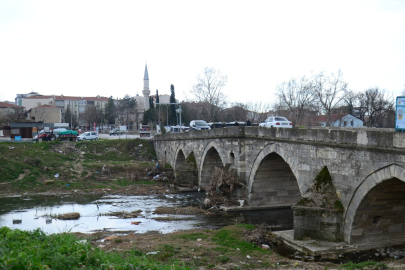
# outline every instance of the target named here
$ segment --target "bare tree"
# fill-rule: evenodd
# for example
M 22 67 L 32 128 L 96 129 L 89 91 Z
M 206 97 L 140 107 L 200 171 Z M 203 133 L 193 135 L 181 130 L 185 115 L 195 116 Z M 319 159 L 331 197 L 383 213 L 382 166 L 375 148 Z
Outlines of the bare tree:
M 25 108 L 23 107 L 12 107 L 6 114 L 6 118 L 9 119 L 10 122 L 15 121 L 19 121 L 17 120 L 24 116 L 25 112 Z
M 250 101 L 245 104 L 245 108 L 248 110 L 247 117 L 249 119 L 254 123 L 259 123 L 264 122 L 268 115 L 267 115 L 270 110 L 271 106 L 270 103 L 261 101 L 255 101 L 257 102 Z
M 226 98 L 222 91 L 227 82 L 227 76 L 222 74 L 220 71 L 213 68 L 205 68 L 203 74 L 200 74 L 197 79 L 197 84 L 194 85 L 191 91 L 195 98 L 197 102 L 205 103 L 209 105 L 207 109 L 208 109 L 208 114 L 206 120 L 210 122 L 215 120 L 216 114 L 220 108 L 224 108 L 226 104 Z
M 236 121 L 247 121 L 248 117 L 247 119 L 248 110 L 246 109 L 246 105 L 242 103 L 235 103 L 230 106 L 232 107 L 222 110 L 222 111 L 220 119 L 223 121 L 229 122 Z
M 313 80 L 313 87 L 317 100 L 320 104 L 323 111 L 327 117 L 326 126 L 330 126 L 331 122 L 330 116 L 333 109 L 338 106 L 344 97 L 344 94 L 347 90 L 347 82 L 344 82 L 342 78 L 343 75 L 340 69 L 336 74 L 326 75 L 322 72 L 314 75 Z
M 366 125 L 370 127 L 394 127 L 395 124 L 393 123 L 395 115 L 395 104 L 393 96 L 388 96 L 384 90 L 381 90 L 377 87 L 374 88 L 371 88 L 365 91 L 360 97 L 365 100 L 365 105 L 367 117 L 366 121 Z
M 119 101 L 117 108 L 117 118 L 118 122 L 122 125 L 131 126 L 133 123 L 138 121 L 137 117 L 139 116 L 138 112 L 137 111 L 137 103 L 135 98 L 128 95 L 126 95 L 123 99 Z
M 314 90 L 314 83 L 306 78 L 307 77 L 303 77 L 299 79 L 293 78 L 286 82 L 284 82 L 278 85 L 276 90 L 279 98 L 280 105 L 282 104 L 284 108 L 288 108 L 289 112 L 289 116 L 290 120 L 294 122 L 295 125 L 299 126 L 303 125 L 306 120 L 306 115 L 310 112 L 315 110 L 316 106 L 316 96 Z
M 97 124 L 101 122 L 102 115 L 102 111 L 95 106 L 93 105 L 88 105 L 84 114 L 83 113 L 83 118 L 87 124 L 88 123 L 90 126 L 94 123 L 96 123 Z

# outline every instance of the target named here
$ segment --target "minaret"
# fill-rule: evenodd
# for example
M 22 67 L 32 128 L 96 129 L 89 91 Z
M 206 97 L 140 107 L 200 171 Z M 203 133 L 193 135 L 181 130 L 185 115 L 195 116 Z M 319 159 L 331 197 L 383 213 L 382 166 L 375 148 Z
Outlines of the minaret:
M 149 79 L 148 74 L 147 65 L 145 65 L 144 82 L 144 89 L 142 91 L 144 98 L 144 109 L 145 111 L 149 109 L 150 108 L 149 103 L 149 97 L 150 93 L 149 84 Z

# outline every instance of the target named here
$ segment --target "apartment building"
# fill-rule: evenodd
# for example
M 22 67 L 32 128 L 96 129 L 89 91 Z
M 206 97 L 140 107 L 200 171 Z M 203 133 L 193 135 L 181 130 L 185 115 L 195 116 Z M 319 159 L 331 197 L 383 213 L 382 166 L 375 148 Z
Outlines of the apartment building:
M 35 95 L 22 98 L 21 102 L 28 112 L 35 108 L 42 108 L 41 111 L 46 107 L 45 105 L 59 109 L 61 115 L 56 116 L 52 116 L 52 119 L 63 119 L 66 109 L 69 108 L 73 115 L 79 120 L 79 124 L 83 124 L 81 120 L 83 115 L 86 111 L 89 106 L 95 106 L 97 109 L 104 110 L 109 99 L 110 98 L 98 96 L 94 97 L 79 97 L 75 96 L 53 95 Z M 54 110 L 56 114 L 59 110 Z M 33 110 L 38 112 L 38 109 Z

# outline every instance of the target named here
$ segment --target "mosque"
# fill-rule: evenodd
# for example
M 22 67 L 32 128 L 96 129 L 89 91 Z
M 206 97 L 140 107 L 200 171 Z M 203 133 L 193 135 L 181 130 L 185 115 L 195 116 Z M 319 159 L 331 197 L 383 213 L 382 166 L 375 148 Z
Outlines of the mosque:
M 138 105 L 139 111 L 146 111 L 150 108 L 149 99 L 151 96 L 155 105 L 156 101 L 156 92 L 152 95 L 150 95 L 151 91 L 149 87 L 149 78 L 147 65 L 145 65 L 144 80 L 143 78 L 144 84 L 144 86 L 142 92 L 143 96 L 136 95 L 136 100 Z M 164 94 L 160 94 L 159 92 L 159 102 L 162 103 L 169 103 L 170 97 L 170 95 Z M 168 86 L 168 89 L 170 89 L 170 86 Z

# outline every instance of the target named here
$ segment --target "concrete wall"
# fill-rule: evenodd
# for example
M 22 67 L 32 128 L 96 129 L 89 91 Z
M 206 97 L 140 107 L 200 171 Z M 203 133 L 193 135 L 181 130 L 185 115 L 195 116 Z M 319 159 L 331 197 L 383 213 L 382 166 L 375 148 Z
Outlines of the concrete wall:
M 363 208 L 372 207 L 373 203 L 365 197 L 371 189 L 394 178 L 403 183 L 405 179 L 405 133 L 394 133 L 393 130 L 363 129 L 329 129 L 324 128 L 304 129 L 284 129 L 253 127 L 230 127 L 205 131 L 196 131 L 180 134 L 171 134 L 155 136 L 155 146 L 159 159 L 163 159 L 166 151 L 166 159 L 174 168 L 177 155 L 180 150 L 187 156 L 192 152 L 195 156 L 199 177 L 199 183 L 205 185 L 212 166 L 212 153 L 217 153 L 215 163 L 224 166 L 229 163 L 235 168 L 241 180 L 245 182 L 247 188 L 239 193 L 251 205 L 262 205 L 287 204 L 292 205 L 308 190 L 316 176 L 324 166 L 328 168 L 338 195 L 344 208 L 343 220 L 341 228 L 345 242 L 365 241 L 365 237 L 358 235 L 362 228 L 369 232 L 364 223 L 356 223 Z M 399 224 L 387 210 L 387 215 L 380 218 L 391 221 L 388 227 L 392 225 L 398 230 Z M 405 205 L 405 201 L 400 201 L 396 208 Z M 383 237 L 390 238 L 387 228 Z M 399 234 L 405 238 L 405 233 L 401 229 Z M 379 200 L 385 202 L 385 197 L 380 195 Z M 395 207 L 387 201 L 387 207 Z M 404 228 L 405 215 L 401 220 Z M 353 227 L 357 234 L 352 236 Z M 398 234 L 393 237 L 398 239 Z
M 48 105 L 53 106 L 53 98 L 39 98 L 31 99 L 23 98 L 22 100 L 22 104 L 21 106 L 25 107 L 25 108 L 27 111 L 33 108 L 43 105 Z

